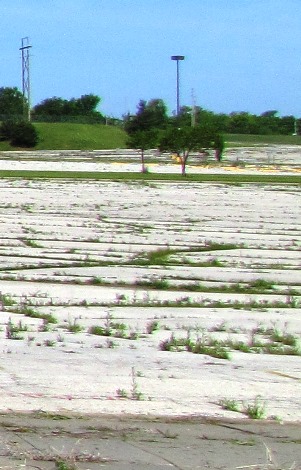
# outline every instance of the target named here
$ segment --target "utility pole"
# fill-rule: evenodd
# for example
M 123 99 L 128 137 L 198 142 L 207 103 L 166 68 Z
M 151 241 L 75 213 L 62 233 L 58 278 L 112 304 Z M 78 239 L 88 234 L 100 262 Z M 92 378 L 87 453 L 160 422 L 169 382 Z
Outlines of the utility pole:
M 196 126 L 196 100 L 194 90 L 193 88 L 191 91 L 192 102 L 191 119 L 191 126 L 194 127 Z
M 30 94 L 30 57 L 29 50 L 32 46 L 29 43 L 29 37 L 24 37 L 21 41 L 21 48 L 19 49 L 22 53 L 22 80 L 23 102 L 23 110 L 24 118 L 30 122 L 31 118 L 30 109 L 31 105 Z

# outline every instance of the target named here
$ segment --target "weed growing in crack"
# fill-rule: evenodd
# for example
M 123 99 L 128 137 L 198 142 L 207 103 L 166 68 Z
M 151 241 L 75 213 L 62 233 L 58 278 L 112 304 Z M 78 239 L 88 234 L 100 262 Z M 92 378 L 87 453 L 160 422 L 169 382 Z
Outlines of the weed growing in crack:
M 120 398 L 128 398 L 128 393 L 125 389 L 121 388 L 118 388 L 116 391 L 117 397 Z
M 260 396 L 257 396 L 254 401 L 253 403 L 245 404 L 243 410 L 246 415 L 250 418 L 253 419 L 264 419 L 266 416 L 266 407 L 265 403 L 261 400 Z
M 50 324 L 47 320 L 43 319 L 43 321 L 41 325 L 39 325 L 38 330 L 40 332 L 46 332 L 50 331 L 51 327 L 50 328 Z
M 32 318 L 36 318 L 41 319 L 47 323 L 55 324 L 57 323 L 57 319 L 52 315 L 50 314 L 46 314 L 38 312 L 33 309 L 29 307 L 27 307 L 21 312 L 19 313 L 21 313 L 28 317 Z
M 31 239 L 22 239 L 23 243 L 27 246 L 33 248 L 42 248 L 42 246 L 35 241 Z
M 170 285 L 167 279 L 158 278 L 156 279 L 145 280 L 136 281 L 135 285 L 139 287 L 143 287 L 160 290 L 168 290 L 170 287 Z
M 54 340 L 46 339 L 43 344 L 44 344 L 44 346 L 50 347 L 54 347 L 56 343 Z
M 248 342 L 231 340 L 231 338 L 223 343 L 229 347 L 228 348 L 246 353 L 249 353 L 283 355 L 301 356 L 301 349 L 298 337 L 284 331 L 282 331 L 275 327 L 273 328 L 266 328 L 262 326 L 258 326 L 252 330 L 250 338 Z M 262 340 L 256 339 L 258 334 L 263 336 Z
M 229 360 L 231 357 L 228 348 L 225 347 L 223 343 L 213 338 L 203 336 L 194 341 L 190 338 L 190 334 L 188 334 L 186 338 L 177 338 L 172 334 L 170 338 L 162 341 L 161 342 L 158 348 L 162 351 L 176 351 L 174 352 L 187 351 L 196 354 L 202 354 L 206 355 L 220 359 L 224 359 Z
M 154 332 L 159 330 L 160 329 L 160 325 L 158 321 L 156 320 L 151 320 L 153 321 L 149 321 L 146 326 L 146 333 L 148 334 L 152 334 Z
M 269 290 L 273 290 L 274 288 L 274 283 L 270 281 L 268 281 L 264 279 L 257 279 L 249 283 L 249 287 L 254 290 L 263 291 Z
M 236 412 L 239 412 L 245 414 L 250 418 L 259 420 L 260 419 L 264 419 L 266 416 L 266 404 L 262 400 L 260 396 L 257 396 L 252 403 L 239 404 L 238 400 L 230 399 L 221 399 L 218 404 L 225 410 Z
M 126 324 L 113 321 L 113 314 L 108 313 L 106 317 L 104 326 L 94 325 L 89 328 L 88 333 L 95 335 L 102 336 L 119 338 L 124 339 L 134 340 L 139 338 L 139 334 L 137 332 L 131 331 L 127 333 L 128 328 Z
M 84 330 L 84 328 L 80 325 L 77 322 L 78 319 L 76 317 L 72 322 L 69 318 L 67 326 L 67 330 L 72 333 L 78 333 Z
M 232 399 L 223 399 L 221 400 L 220 400 L 219 404 L 223 409 L 236 412 L 240 412 L 239 405 L 237 401 Z
M 300 304 L 300 300 L 294 295 L 290 293 L 289 293 L 286 298 L 286 302 L 287 306 L 291 307 L 292 308 L 298 308 Z
M 4 310 L 6 309 L 3 307 L 7 307 L 12 306 L 16 304 L 16 302 L 11 296 L 7 294 L 2 294 L 0 291 L 0 305 L 2 310 Z
M 58 470 L 77 470 L 77 468 L 73 463 L 63 460 L 57 460 L 55 463 L 55 469 Z
M 131 374 L 132 381 L 131 392 L 131 398 L 134 400 L 139 400 L 139 401 L 144 399 L 143 393 L 140 390 L 137 381 L 137 374 L 134 367 L 132 367 Z
M 136 372 L 134 367 L 132 367 L 131 372 L 131 389 L 129 392 L 123 388 L 117 388 L 116 393 L 117 397 L 122 398 L 130 399 L 131 400 L 135 400 L 139 401 L 144 400 L 144 396 L 140 389 L 138 384 L 137 381 L 137 377 L 141 376 L 140 374 Z
M 16 326 L 12 321 L 10 317 L 6 326 L 6 338 L 8 339 L 19 340 L 23 339 L 23 336 L 19 335 L 20 332 L 23 332 L 28 331 L 28 327 L 27 325 L 23 325 L 22 321 L 20 320 L 18 324 Z

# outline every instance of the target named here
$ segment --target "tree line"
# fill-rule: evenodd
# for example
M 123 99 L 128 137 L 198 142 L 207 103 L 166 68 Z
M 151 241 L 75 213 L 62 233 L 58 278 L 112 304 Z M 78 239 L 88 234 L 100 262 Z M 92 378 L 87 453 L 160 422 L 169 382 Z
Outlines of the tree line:
M 174 153 L 181 164 L 182 175 L 186 175 L 186 166 L 189 155 L 193 152 L 205 152 L 209 150 L 214 150 L 216 159 L 221 162 L 224 145 L 223 133 L 250 134 L 301 134 L 301 119 L 296 120 L 293 116 L 280 117 L 276 110 L 266 111 L 259 116 L 245 112 L 241 112 L 226 114 L 217 114 L 197 106 L 193 107 L 183 106 L 178 115 L 169 115 L 165 102 L 158 98 L 147 101 L 140 100 L 135 114 L 125 114 L 122 119 L 114 119 L 112 123 L 122 126 L 128 135 L 128 146 L 139 150 L 141 155 L 142 167 L 143 172 L 147 170 L 144 163 L 144 153 L 146 149 L 153 148 Z M 32 121 L 55 122 L 79 122 L 101 124 L 107 122 L 106 117 L 97 109 L 102 100 L 99 96 L 91 94 L 68 100 L 57 97 L 48 98 L 39 103 L 31 109 Z M 16 88 L 2 87 L 0 91 L 0 140 L 8 140 L 13 145 L 29 147 L 34 147 L 38 141 L 38 135 L 33 124 L 27 121 L 23 116 L 24 111 L 28 106 L 21 92 Z
M 213 127 L 218 131 L 223 133 L 238 134 L 272 135 L 284 135 L 301 134 L 301 119 L 297 119 L 293 116 L 278 116 L 277 110 L 269 110 L 259 115 L 251 114 L 247 112 L 233 112 L 229 114 L 219 113 L 215 113 L 197 106 L 193 107 L 183 106 L 180 110 L 177 120 L 179 127 L 184 126 L 205 124 Z M 148 125 L 152 122 L 163 126 L 168 121 L 168 117 L 166 113 L 166 107 L 163 100 L 156 99 L 148 102 L 142 100 L 138 103 L 136 116 L 143 114 L 143 119 L 144 123 L 140 121 L 141 126 Z M 126 127 L 131 129 L 136 123 L 136 118 L 128 114 L 124 116 Z M 174 116 L 169 119 L 175 120 Z M 131 121 L 130 125 L 127 121 Z
M 149 101 L 141 100 L 137 106 L 137 111 L 135 115 L 125 114 L 122 119 L 114 118 L 108 119 L 97 109 L 101 103 L 101 98 L 93 94 L 87 94 L 69 100 L 59 97 L 48 98 L 35 105 L 31 110 L 32 121 L 61 122 L 66 121 L 99 123 L 112 122 L 128 129 L 135 125 L 135 116 L 140 116 L 139 123 L 142 128 L 144 124 L 148 127 L 163 127 L 169 120 L 174 121 L 174 116 L 168 116 L 166 105 L 162 99 L 154 99 Z M 216 113 L 197 106 L 193 107 L 182 106 L 178 118 L 179 127 L 194 124 L 199 125 L 205 123 L 215 127 L 218 131 L 224 133 L 269 135 L 267 134 L 284 135 L 301 134 L 301 119 L 296 119 L 293 115 L 279 116 L 277 110 L 269 110 L 257 115 L 246 112 L 233 112 L 229 114 Z M 0 116 L 1 120 L 15 117 L 22 118 L 24 109 L 24 99 L 20 90 L 16 87 L 0 87 Z

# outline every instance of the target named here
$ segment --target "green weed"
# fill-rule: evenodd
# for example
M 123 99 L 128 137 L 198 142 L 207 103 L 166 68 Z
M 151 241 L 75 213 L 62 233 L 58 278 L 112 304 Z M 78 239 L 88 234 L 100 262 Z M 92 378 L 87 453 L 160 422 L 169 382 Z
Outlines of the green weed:
M 250 404 L 246 404 L 244 407 L 244 412 L 249 418 L 254 419 L 264 419 L 266 416 L 266 407 L 265 403 L 261 400 L 260 396 L 257 396 L 254 401 L 254 402 Z
M 220 400 L 219 404 L 223 409 L 236 412 L 240 412 L 240 410 L 239 405 L 237 401 L 232 399 L 224 399 Z

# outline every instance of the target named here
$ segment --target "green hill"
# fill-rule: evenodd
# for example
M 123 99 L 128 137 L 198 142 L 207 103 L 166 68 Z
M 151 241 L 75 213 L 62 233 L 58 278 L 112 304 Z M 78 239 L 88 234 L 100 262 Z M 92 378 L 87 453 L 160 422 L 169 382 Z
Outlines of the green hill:
M 127 136 L 123 130 L 114 126 L 108 126 L 97 124 L 56 123 L 34 123 L 39 135 L 39 142 L 34 150 L 69 150 L 67 149 L 78 150 L 108 149 L 119 148 L 125 148 Z M 6 142 L 0 142 L 0 151 L 11 150 L 15 149 Z
M 88 150 L 126 148 L 127 135 L 123 129 L 115 126 L 109 126 L 98 124 L 57 123 L 33 123 L 38 130 L 40 141 L 34 150 Z M 230 134 L 225 134 L 225 138 L 227 147 L 265 145 L 270 144 L 297 145 L 301 145 L 301 136 L 269 135 L 264 136 L 258 135 Z M 13 150 L 17 150 L 6 142 L 0 142 L 0 151 Z

